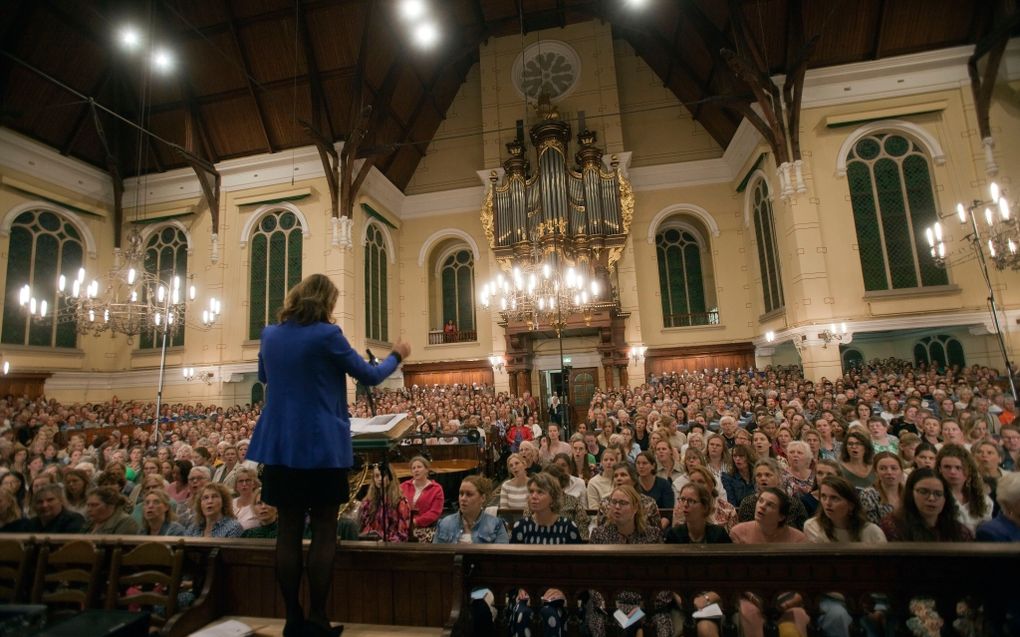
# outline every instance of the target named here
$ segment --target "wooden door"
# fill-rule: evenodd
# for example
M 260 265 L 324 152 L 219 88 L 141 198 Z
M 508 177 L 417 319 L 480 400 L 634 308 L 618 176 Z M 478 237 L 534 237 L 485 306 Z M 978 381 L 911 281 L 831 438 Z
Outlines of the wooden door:
M 586 420 L 591 401 L 597 387 L 598 379 L 598 368 L 593 367 L 589 368 L 578 368 L 570 370 L 568 387 L 569 395 L 569 404 L 571 408 L 570 421 L 570 433 L 574 433 L 576 423 Z

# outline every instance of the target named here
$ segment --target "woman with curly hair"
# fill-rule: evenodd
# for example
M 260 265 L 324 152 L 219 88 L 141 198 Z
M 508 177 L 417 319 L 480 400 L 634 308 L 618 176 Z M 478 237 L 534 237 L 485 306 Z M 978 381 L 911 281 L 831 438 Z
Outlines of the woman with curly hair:
M 221 538 L 232 537 L 241 537 L 243 528 L 234 515 L 232 494 L 229 488 L 221 483 L 207 483 L 194 498 L 194 523 L 185 531 L 188 536 Z
M 729 470 L 723 473 L 722 478 L 726 497 L 729 503 L 736 508 L 745 497 L 755 492 L 753 473 L 753 467 L 757 459 L 753 447 L 743 444 L 736 444 L 730 452 Z
M 973 533 L 979 524 L 992 518 L 993 504 L 987 493 L 987 487 L 981 476 L 974 458 L 968 450 L 960 445 L 947 443 L 940 450 L 936 459 L 937 470 L 948 483 L 953 497 L 957 504 L 957 520 Z
M 387 463 L 385 474 L 380 465 L 373 465 L 372 470 L 372 480 L 365 498 L 362 502 L 358 513 L 362 534 L 374 534 L 388 542 L 406 542 L 408 538 L 411 511 L 409 505 L 400 488 L 391 466 Z
M 974 538 L 969 529 L 957 521 L 957 506 L 949 484 L 942 475 L 929 468 L 920 468 L 912 472 L 908 478 L 904 490 L 904 498 L 901 507 L 881 520 L 881 527 L 889 541 L 924 542 L 968 541 Z

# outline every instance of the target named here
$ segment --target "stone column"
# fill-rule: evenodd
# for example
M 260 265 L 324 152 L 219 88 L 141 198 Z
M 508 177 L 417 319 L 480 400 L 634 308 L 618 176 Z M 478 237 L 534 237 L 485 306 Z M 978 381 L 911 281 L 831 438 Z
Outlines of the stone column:
M 804 377 L 817 383 L 823 377 L 833 380 L 842 376 L 841 358 L 838 344 L 832 343 L 827 346 L 810 341 L 805 341 L 797 346 L 804 370 Z

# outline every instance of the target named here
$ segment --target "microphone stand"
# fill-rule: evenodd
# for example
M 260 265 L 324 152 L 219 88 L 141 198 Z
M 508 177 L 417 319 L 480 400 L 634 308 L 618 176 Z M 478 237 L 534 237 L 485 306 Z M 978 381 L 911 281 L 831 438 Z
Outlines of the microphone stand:
M 382 540 L 384 544 L 388 542 L 388 515 L 387 482 L 389 478 L 388 447 L 382 451 L 382 457 L 379 463 L 379 468 L 381 476 L 380 484 L 381 498 L 381 511 L 383 516 L 382 525 L 383 533 Z M 374 399 L 374 387 L 370 386 L 365 386 L 366 401 L 368 405 L 373 418 L 377 416 L 377 408 Z M 369 364 L 373 366 L 378 366 L 378 360 L 371 351 L 370 349 L 366 349 Z

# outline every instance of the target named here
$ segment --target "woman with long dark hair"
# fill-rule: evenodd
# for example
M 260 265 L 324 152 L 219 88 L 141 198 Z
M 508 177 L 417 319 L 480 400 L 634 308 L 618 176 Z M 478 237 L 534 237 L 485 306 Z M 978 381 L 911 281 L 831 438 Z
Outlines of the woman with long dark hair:
M 874 451 L 870 437 L 860 429 L 853 429 L 847 433 L 841 453 L 840 462 L 840 474 L 857 488 L 865 488 L 871 486 L 876 478 L 872 463 Z
M 408 538 L 411 513 L 410 507 L 402 492 L 391 466 L 387 463 L 385 473 L 380 465 L 372 466 L 372 480 L 366 496 L 359 509 L 359 520 L 363 534 L 374 534 L 388 542 L 406 542 Z
M 911 473 L 904 488 L 904 497 L 900 508 L 882 519 L 881 527 L 889 541 L 925 542 L 938 541 L 969 541 L 973 536 L 970 531 L 957 521 L 956 514 L 957 505 L 953 497 L 949 483 L 939 474 L 928 468 L 920 468 Z
M 820 504 L 814 517 L 807 521 L 804 526 L 804 532 L 810 542 L 816 543 L 847 542 L 886 543 L 885 535 L 877 525 L 868 521 L 866 513 L 855 488 L 843 478 L 838 476 L 832 476 L 822 479 L 820 486 Z
M 252 436 L 246 459 L 264 463 L 262 499 L 280 510 L 276 555 L 276 572 L 286 608 L 285 637 L 336 634 L 325 614 L 336 551 L 336 523 L 339 506 L 349 499 L 348 468 L 354 464 L 346 390 L 348 374 L 367 387 L 377 385 L 390 375 L 410 353 L 410 346 L 398 340 L 391 354 L 374 366 L 367 363 L 352 347 L 331 318 L 340 292 L 324 274 L 311 274 L 291 289 L 279 314 L 279 324 L 266 326 L 261 334 L 258 370 L 259 381 L 266 384 L 266 402 Z M 306 513 L 310 516 L 312 539 L 307 562 L 310 609 L 306 620 L 298 595 L 303 572 L 302 541 Z

